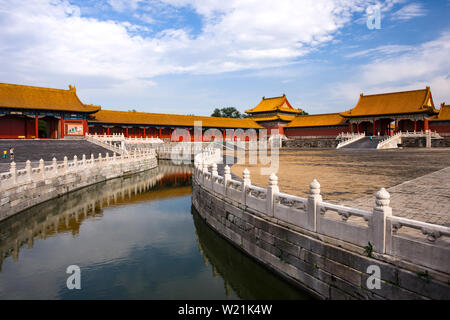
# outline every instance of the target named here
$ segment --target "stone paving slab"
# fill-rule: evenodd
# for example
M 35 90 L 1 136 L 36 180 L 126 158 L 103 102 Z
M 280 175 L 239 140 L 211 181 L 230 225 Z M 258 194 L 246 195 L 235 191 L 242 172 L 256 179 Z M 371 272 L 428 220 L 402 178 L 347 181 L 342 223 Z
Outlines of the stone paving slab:
M 393 210 L 393 215 L 406 218 L 439 225 L 450 227 L 450 166 L 443 169 L 412 180 L 407 181 L 386 190 L 391 194 L 390 205 Z M 368 196 L 357 199 L 344 201 L 339 203 L 341 204 L 362 209 L 371 210 L 374 206 L 374 196 Z

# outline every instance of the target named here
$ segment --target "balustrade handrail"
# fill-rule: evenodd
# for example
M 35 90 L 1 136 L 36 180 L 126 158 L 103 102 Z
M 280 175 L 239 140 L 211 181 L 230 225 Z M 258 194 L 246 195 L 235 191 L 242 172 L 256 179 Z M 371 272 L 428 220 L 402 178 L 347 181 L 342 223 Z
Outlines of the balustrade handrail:
M 355 208 L 348 207 L 346 206 L 333 204 L 324 202 L 319 202 L 318 207 L 321 212 L 321 213 L 327 210 L 329 210 L 337 212 L 343 217 L 347 218 L 353 215 L 354 216 L 362 217 L 363 218 L 367 221 L 369 220 L 373 212 L 369 211 Z
M 307 201 L 307 198 L 303 198 L 298 196 L 291 195 L 286 193 L 278 192 L 276 196 L 282 198 L 294 201 L 305 202 Z
M 354 134 L 353 132 L 350 136 L 347 132 L 347 135 L 344 135 L 344 133 L 339 137 L 341 138 L 347 138 L 347 140 L 340 141 L 336 148 L 337 149 L 339 149 L 343 147 L 359 140 L 365 137 L 365 133 L 358 133 Z
M 397 231 L 399 229 L 404 226 L 414 229 L 421 230 L 423 234 L 431 235 L 435 238 L 427 238 L 430 242 L 434 242 L 435 239 L 444 236 L 450 237 L 450 228 L 445 226 L 437 225 L 415 220 L 405 218 L 401 217 L 392 216 L 388 218 L 392 223 L 393 228 Z
M 404 135 L 400 131 L 395 134 L 391 136 L 389 136 L 378 143 L 377 148 L 378 149 L 382 148 L 383 146 L 387 145 L 395 140 L 400 139 L 401 139 L 402 135 Z
M 219 198 L 255 212 L 263 216 L 272 217 L 304 229 L 362 247 L 370 245 L 374 252 L 401 258 L 441 272 L 450 273 L 450 267 L 447 261 L 443 263 L 441 258 L 433 261 L 433 257 L 442 257 L 449 254 L 448 248 L 434 241 L 440 237 L 450 237 L 450 231 L 449 227 L 393 216 L 390 204 L 390 194 L 383 187 L 376 193 L 375 204 L 372 211 L 324 202 L 320 193 L 320 184 L 315 180 L 311 183 L 308 198 L 304 198 L 280 192 L 278 186 L 278 179 L 273 173 L 269 179 L 269 186 L 265 188 L 251 184 L 249 171 L 245 168 L 242 181 L 238 181 L 231 178 L 230 168 L 225 165 L 223 177 L 218 175 L 216 162 L 220 160 L 216 151 L 205 151 L 195 156 L 194 165 L 194 181 L 204 189 Z M 404 226 L 421 231 L 427 238 L 423 239 L 406 234 L 398 235 L 397 230 Z M 415 252 L 416 246 L 422 246 L 420 250 L 433 251 L 425 256 L 418 256 Z M 341 216 L 342 221 L 328 218 L 328 211 L 335 212 Z M 363 218 L 366 223 L 362 223 L 347 219 L 352 216 Z M 253 197 L 252 191 L 260 192 Z M 212 167 L 212 172 L 208 171 L 208 167 Z M 222 177 L 221 183 L 217 177 Z
M 55 157 L 50 165 L 45 165 L 43 158 L 39 162 L 39 166 L 32 168 L 31 165 L 31 161 L 26 161 L 24 169 L 17 169 L 15 162 L 11 162 L 9 172 L 0 173 L 0 190 L 6 190 L 21 184 L 40 181 L 45 179 L 85 170 L 90 169 L 94 166 L 103 166 L 107 164 L 113 165 L 128 162 L 143 161 L 155 157 L 155 150 L 148 150 L 136 152 L 130 155 L 122 155 L 116 156 L 115 152 L 111 157 L 108 152 L 103 158 L 100 153 L 96 159 L 92 153 L 89 159 L 84 155 L 83 155 L 81 160 L 78 160 L 77 156 L 74 156 L 73 160 L 69 161 L 67 157 L 64 157 L 63 161 L 58 163 Z

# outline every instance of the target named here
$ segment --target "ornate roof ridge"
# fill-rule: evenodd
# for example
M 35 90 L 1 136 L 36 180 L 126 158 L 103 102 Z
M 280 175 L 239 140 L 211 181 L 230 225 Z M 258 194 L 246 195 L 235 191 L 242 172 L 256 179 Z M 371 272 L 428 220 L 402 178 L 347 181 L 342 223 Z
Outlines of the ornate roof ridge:
M 360 96 L 363 97 L 380 96 L 385 95 L 389 95 L 402 93 L 406 93 L 422 91 L 426 91 L 430 90 L 430 87 L 428 86 L 424 89 L 417 89 L 413 90 L 399 91 L 383 93 L 372 94 L 366 95 L 365 96 L 362 92 Z
M 336 112 L 332 113 L 328 113 L 314 114 L 309 114 L 305 115 L 305 114 L 295 116 L 297 117 L 301 117 L 316 116 L 332 115 L 339 115 L 343 112 Z
M 54 91 L 58 92 L 63 91 L 68 92 L 72 92 L 76 93 L 76 87 L 71 85 L 69 85 L 69 89 L 65 89 L 53 88 L 36 86 L 28 85 L 17 84 L 5 83 L 0 82 L 0 86 L 20 87 L 24 87 L 32 89 L 50 91 Z
M 264 95 L 262 98 L 263 100 L 278 99 L 282 98 L 286 98 L 286 94 L 285 96 L 284 92 L 282 96 L 270 97 L 266 98 Z
M 179 114 L 161 113 L 150 112 L 138 111 L 133 111 L 115 110 L 103 109 L 100 111 L 105 112 L 112 112 L 123 113 L 130 114 L 128 113 L 136 114 L 151 115 L 156 116 L 160 115 L 171 116 L 186 117 L 203 118 L 208 119 L 215 118 L 213 119 L 232 120 L 240 120 L 253 121 L 253 119 L 249 118 L 237 118 L 217 117 L 208 116 L 192 115 Z

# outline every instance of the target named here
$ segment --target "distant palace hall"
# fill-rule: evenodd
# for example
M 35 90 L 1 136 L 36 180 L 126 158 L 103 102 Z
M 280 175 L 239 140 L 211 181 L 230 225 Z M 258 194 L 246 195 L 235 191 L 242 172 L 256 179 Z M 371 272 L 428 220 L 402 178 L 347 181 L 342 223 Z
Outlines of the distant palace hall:
M 186 129 L 194 140 L 194 122 L 201 121 L 204 131 L 213 128 L 218 129 L 225 138 L 227 129 L 236 129 L 234 137 L 248 139 L 244 134 L 244 129 L 276 129 L 289 138 L 302 137 L 333 137 L 343 132 L 364 133 L 368 135 L 391 135 L 398 131 L 424 131 L 431 130 L 446 135 L 450 135 L 450 106 L 442 103 L 439 110 L 435 108 L 430 88 L 418 90 L 370 95 L 361 95 L 355 107 L 345 112 L 313 115 L 303 115 L 302 110 L 293 108 L 285 95 L 279 97 L 263 98 L 258 105 L 246 111 L 252 117 L 244 119 L 237 119 L 197 116 L 121 111 L 104 110 L 99 106 L 83 104 L 76 94 L 76 88 L 70 85 L 68 90 L 0 83 L 0 139 L 59 139 L 84 136 L 88 133 L 93 134 L 122 134 L 127 137 L 156 137 L 170 140 L 175 129 Z

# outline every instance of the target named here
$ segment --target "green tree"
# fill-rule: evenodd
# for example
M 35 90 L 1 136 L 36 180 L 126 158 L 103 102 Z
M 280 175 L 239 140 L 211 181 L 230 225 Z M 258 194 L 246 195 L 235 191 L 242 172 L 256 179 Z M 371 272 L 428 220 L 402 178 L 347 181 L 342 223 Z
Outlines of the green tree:
M 301 111 L 302 112 L 298 114 L 300 115 L 309 115 L 309 113 L 301 109 L 297 109 Z
M 212 117 L 216 117 L 235 118 L 244 118 L 249 117 L 245 114 L 241 114 L 236 108 L 232 107 L 227 107 L 225 108 L 220 108 L 222 109 L 215 108 L 212 114 L 211 115 Z

